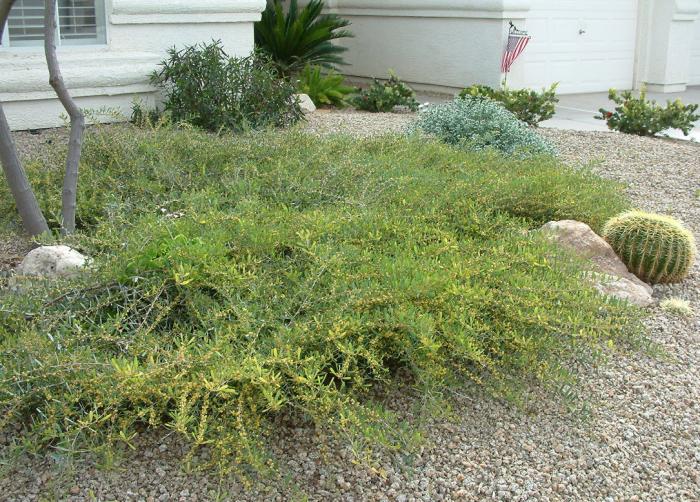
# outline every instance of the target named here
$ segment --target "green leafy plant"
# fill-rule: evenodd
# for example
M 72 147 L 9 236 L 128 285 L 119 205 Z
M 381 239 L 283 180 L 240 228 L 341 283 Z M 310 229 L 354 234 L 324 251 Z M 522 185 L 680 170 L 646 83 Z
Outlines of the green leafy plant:
M 415 97 L 415 92 L 398 77 L 393 71 L 389 71 L 389 78 L 386 82 L 375 78 L 369 88 L 363 90 L 353 101 L 354 106 L 361 110 L 373 112 L 391 112 L 398 106 L 402 106 L 407 108 L 412 111 L 417 111 L 419 104 Z
M 132 101 L 132 112 L 129 120 L 133 124 L 140 127 L 152 127 L 164 121 L 168 121 L 169 117 L 163 113 L 158 106 L 150 107 L 140 99 Z
M 146 429 L 168 428 L 196 449 L 206 446 L 208 462 L 219 468 L 266 469 L 265 447 L 281 422 L 311 421 L 323 434 L 366 449 L 414 447 L 416 434 L 380 405 L 381 389 L 412 388 L 428 406 L 468 380 L 497 395 L 516 400 L 525 387 L 538 382 L 546 391 L 573 387 L 577 364 L 614 341 L 634 338 L 638 328 L 637 312 L 603 297 L 579 280 L 579 265 L 537 233 L 525 232 L 553 214 L 594 224 L 613 215 L 626 203 L 617 185 L 561 164 L 555 159 L 511 159 L 492 154 L 461 151 L 425 138 L 392 136 L 360 141 L 344 137 L 321 138 L 294 130 L 232 136 L 167 125 L 152 129 L 122 125 L 91 128 L 84 147 L 85 176 L 78 198 L 94 218 L 69 242 L 95 259 L 90 272 L 69 282 L 34 283 L 21 295 L 3 295 L 0 322 L 0 426 L 20 422 L 27 427 L 2 429 L 24 444 L 60 446 L 63 453 L 88 447 L 105 452 Z M 59 201 L 52 181 L 62 175 L 60 146 L 54 157 L 27 164 L 43 203 Z M 0 205 L 10 205 L 4 187 L 0 187 Z
M 541 122 L 552 118 L 555 113 L 555 106 L 559 100 L 556 94 L 557 82 L 550 87 L 538 91 L 530 89 L 510 89 L 506 87 L 495 89 L 489 86 L 476 84 L 462 90 L 458 96 L 462 97 L 466 96 L 488 98 L 499 102 L 519 119 L 532 126 L 536 126 Z
M 295 97 L 296 89 L 292 83 L 277 76 L 275 69 L 266 56 L 257 53 L 245 58 L 234 58 L 227 56 L 219 41 L 213 43 L 190 46 L 178 51 L 174 47 L 168 51 L 168 58 L 161 63 L 161 68 L 152 74 L 151 82 L 164 90 L 164 109 L 176 123 L 182 121 L 210 131 L 230 130 L 235 132 L 272 127 L 282 127 L 295 123 L 303 116 Z
M 631 272 L 643 280 L 652 283 L 666 283 L 679 282 L 687 276 L 694 262 L 696 251 L 695 239 L 692 233 L 683 227 L 679 221 L 671 217 L 639 211 L 629 211 L 611 219 L 603 228 L 603 236 L 609 243 Z
M 668 101 L 665 107 L 661 106 L 654 100 L 646 100 L 646 89 L 642 88 L 636 98 L 631 91 L 624 91 L 620 93 L 614 89 L 609 90 L 609 99 L 618 105 L 613 112 L 601 107 L 595 119 L 605 120 L 609 129 L 642 136 L 653 136 L 667 129 L 679 129 L 687 136 L 693 128 L 695 122 L 700 120 L 700 114 L 696 114 L 699 105 L 695 104 L 685 105 L 678 99 L 674 101 Z
M 307 5 L 300 9 L 297 0 L 291 0 L 286 14 L 281 0 L 269 0 L 260 21 L 256 23 L 254 29 L 255 45 L 270 56 L 281 75 L 288 76 L 301 71 L 306 65 L 319 65 L 332 70 L 337 65 L 344 64 L 341 54 L 348 49 L 332 42 L 342 38 L 352 37 L 351 32 L 342 28 L 349 26 L 350 22 L 333 14 L 322 14 L 325 3 L 321 0 L 310 0 Z
M 432 106 L 421 112 L 416 120 L 409 128 L 409 132 L 419 131 L 436 137 L 449 144 L 471 150 L 493 149 L 505 154 L 523 156 L 541 154 L 555 155 L 555 148 L 501 105 L 493 100 L 465 96 L 446 103 Z
M 331 70 L 323 74 L 320 66 L 313 66 L 307 65 L 299 77 L 298 88 L 300 93 L 307 94 L 316 106 L 333 106 L 341 108 L 347 106 L 347 96 L 357 90 L 353 87 L 344 85 L 344 77 Z

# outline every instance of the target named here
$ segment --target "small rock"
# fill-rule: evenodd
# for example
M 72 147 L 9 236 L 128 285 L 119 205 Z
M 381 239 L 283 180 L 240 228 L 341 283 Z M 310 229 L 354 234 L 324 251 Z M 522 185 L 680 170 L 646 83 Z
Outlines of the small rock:
M 306 94 L 297 94 L 296 96 L 298 100 L 300 108 L 304 114 L 311 113 L 316 111 L 316 107 L 310 97 Z
M 601 294 L 627 301 L 638 306 L 645 307 L 651 304 L 653 300 L 647 289 L 632 281 L 626 278 L 612 276 L 605 274 L 594 274 L 598 278 L 595 281 L 595 287 Z
M 17 268 L 16 273 L 23 276 L 35 276 L 52 278 L 55 277 L 74 277 L 87 263 L 87 257 L 67 246 L 61 245 L 57 246 L 43 246 L 30 251 Z

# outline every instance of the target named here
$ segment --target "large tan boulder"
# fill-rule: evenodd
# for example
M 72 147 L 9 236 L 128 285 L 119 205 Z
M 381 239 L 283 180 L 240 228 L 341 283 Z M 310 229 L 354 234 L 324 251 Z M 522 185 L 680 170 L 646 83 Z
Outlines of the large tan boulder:
M 650 305 L 653 301 L 652 295 L 653 291 L 651 287 L 629 272 L 625 264 L 621 261 L 607 242 L 584 223 L 572 220 L 550 221 L 540 229 L 560 245 L 572 251 L 582 258 L 590 261 L 591 265 L 589 277 L 598 291 L 606 295 L 618 298 L 643 307 Z

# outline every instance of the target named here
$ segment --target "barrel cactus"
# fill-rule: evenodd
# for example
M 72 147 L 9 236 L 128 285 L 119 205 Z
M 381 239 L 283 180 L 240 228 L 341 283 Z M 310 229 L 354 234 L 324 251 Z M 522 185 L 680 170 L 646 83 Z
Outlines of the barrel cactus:
M 629 211 L 609 220 L 603 230 L 603 236 L 632 273 L 648 283 L 666 283 L 679 282 L 687 276 L 694 262 L 696 250 L 695 240 L 692 233 L 683 227 L 679 221 L 671 217 L 638 211 Z

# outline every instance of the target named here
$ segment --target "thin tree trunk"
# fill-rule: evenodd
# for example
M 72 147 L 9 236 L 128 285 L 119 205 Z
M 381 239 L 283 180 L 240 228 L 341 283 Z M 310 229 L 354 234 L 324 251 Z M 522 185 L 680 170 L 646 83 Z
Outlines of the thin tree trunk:
M 28 234 L 35 236 L 50 231 L 18 156 L 9 125 L 0 101 L 0 160 L 6 178 L 25 229 Z M 0 0 L 0 40 L 1 38 L 14 0 Z
M 70 95 L 63 79 L 56 54 L 56 43 L 55 39 L 57 30 L 56 17 L 56 0 L 45 0 L 45 52 L 50 78 L 49 82 L 54 89 L 61 103 L 69 115 L 71 126 L 67 159 L 62 194 L 62 234 L 69 234 L 75 231 L 75 220 L 77 200 L 77 194 L 78 172 L 85 126 L 85 119 L 84 115 Z

